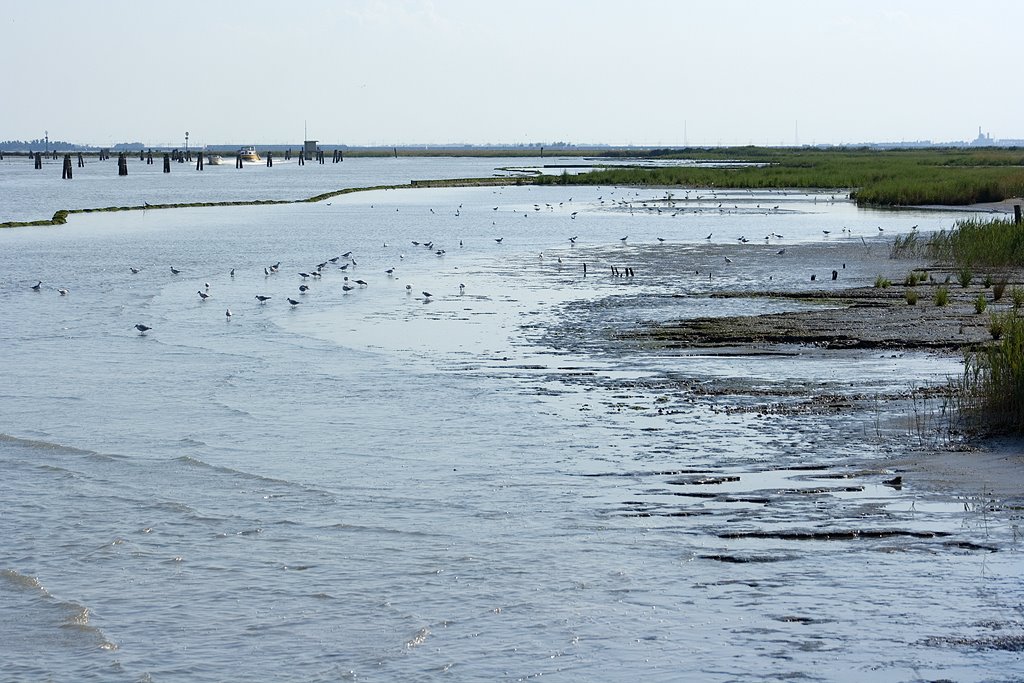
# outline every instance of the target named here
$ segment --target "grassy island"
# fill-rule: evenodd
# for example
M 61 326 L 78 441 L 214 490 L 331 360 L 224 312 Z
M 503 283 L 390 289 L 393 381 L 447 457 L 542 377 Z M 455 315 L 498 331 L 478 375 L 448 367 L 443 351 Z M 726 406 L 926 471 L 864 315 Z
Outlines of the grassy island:
M 727 188 L 779 188 L 842 189 L 861 206 L 959 205 L 999 201 L 1024 195 L 1024 150 L 995 148 L 974 149 L 944 148 L 882 150 L 864 148 L 835 149 L 742 147 L 738 148 L 699 150 L 652 150 L 635 165 L 607 167 L 579 175 L 542 176 L 535 179 L 538 184 L 568 184 Z M 691 160 L 694 164 L 649 166 L 642 162 L 656 160 Z M 716 167 L 702 166 L 699 162 L 720 162 Z

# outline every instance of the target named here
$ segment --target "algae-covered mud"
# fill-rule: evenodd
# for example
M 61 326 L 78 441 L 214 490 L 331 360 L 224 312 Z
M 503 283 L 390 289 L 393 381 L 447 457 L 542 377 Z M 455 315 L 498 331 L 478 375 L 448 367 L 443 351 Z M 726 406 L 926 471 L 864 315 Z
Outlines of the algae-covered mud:
M 963 370 L 957 345 L 926 342 L 947 337 L 921 299 L 912 315 L 894 292 L 871 292 L 879 275 L 898 283 L 911 268 L 930 268 L 938 288 L 946 275 L 929 264 L 888 260 L 890 235 L 951 226 L 948 214 L 867 212 L 829 193 L 691 196 L 685 211 L 666 211 L 663 189 L 498 186 L 353 193 L 317 203 L 75 215 L 62 228 L 0 230 L 0 326 L 5 356 L 0 439 L 0 679 L 214 681 L 229 679 L 377 680 L 616 680 L 639 675 L 652 681 L 875 680 L 1013 681 L 1023 676 L 1019 494 L 989 486 L 992 462 L 977 480 L 953 471 L 979 455 L 945 431 L 945 382 Z M 954 286 L 947 314 L 968 344 L 982 337 Z M 680 336 L 715 319 L 736 332 L 724 345 Z M 852 344 L 855 327 L 875 329 L 882 343 Z M 756 319 L 804 321 L 775 324 L 775 338 L 752 327 Z M 903 345 L 887 310 L 909 322 Z M 926 471 L 932 457 L 942 458 L 941 473 Z

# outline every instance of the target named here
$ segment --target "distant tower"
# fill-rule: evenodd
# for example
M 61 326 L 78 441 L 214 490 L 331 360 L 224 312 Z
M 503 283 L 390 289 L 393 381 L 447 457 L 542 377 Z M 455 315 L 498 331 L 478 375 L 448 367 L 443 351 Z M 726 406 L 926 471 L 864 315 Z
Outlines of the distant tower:
M 45 132 L 44 130 L 45 138 L 45 149 L 44 151 L 48 152 L 49 148 L 48 135 L 48 130 L 46 130 Z M 980 127 L 979 130 L 980 132 Z

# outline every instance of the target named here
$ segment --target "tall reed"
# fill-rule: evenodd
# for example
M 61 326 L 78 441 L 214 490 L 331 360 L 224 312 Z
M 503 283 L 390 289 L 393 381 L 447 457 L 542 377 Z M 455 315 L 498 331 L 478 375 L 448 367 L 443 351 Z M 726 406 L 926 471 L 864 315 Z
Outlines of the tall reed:
M 1024 434 L 1024 318 L 1012 310 L 1001 314 L 993 315 L 993 324 L 998 322 L 1002 332 L 997 341 L 979 350 L 967 354 L 965 361 L 965 370 L 961 380 L 958 394 L 960 412 L 975 426 L 990 431 Z

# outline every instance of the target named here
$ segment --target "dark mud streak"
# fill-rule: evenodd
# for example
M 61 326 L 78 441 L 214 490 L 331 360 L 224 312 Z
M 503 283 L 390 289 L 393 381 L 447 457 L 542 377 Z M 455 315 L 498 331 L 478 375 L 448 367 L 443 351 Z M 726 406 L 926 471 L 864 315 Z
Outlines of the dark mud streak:
M 753 539 L 804 540 L 844 540 L 875 539 L 901 537 L 928 539 L 949 536 L 950 532 L 921 532 L 905 530 L 873 530 L 865 529 L 859 530 L 801 531 L 766 531 L 719 532 L 717 536 L 723 539 Z

